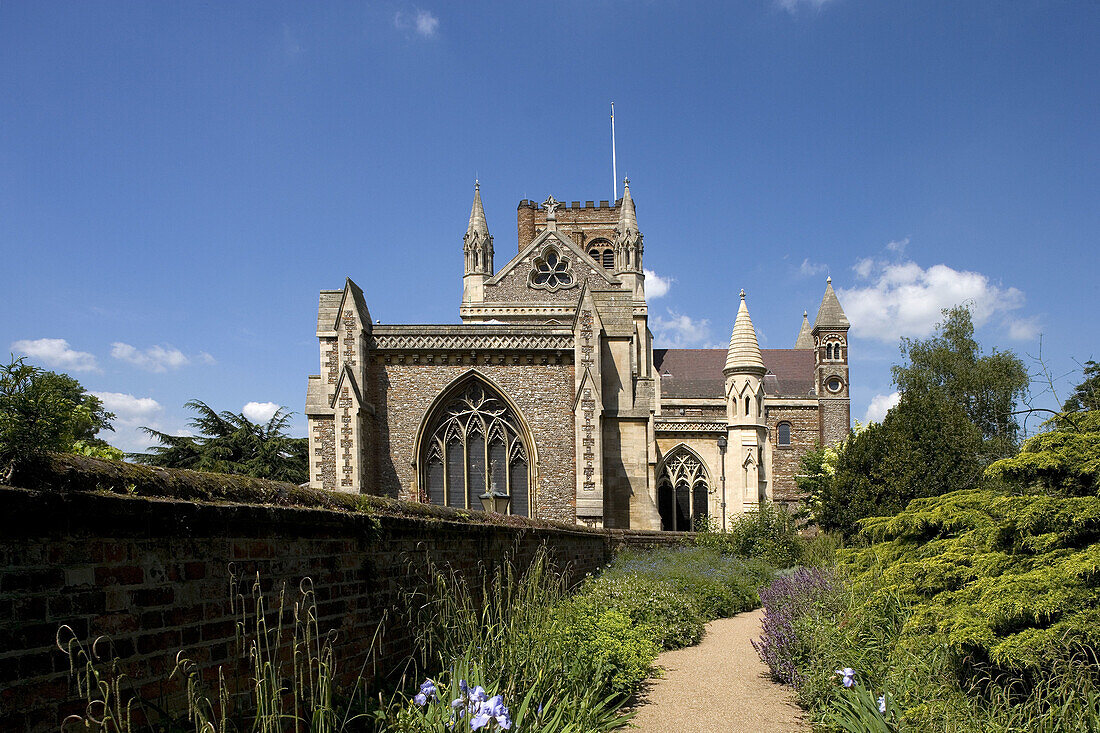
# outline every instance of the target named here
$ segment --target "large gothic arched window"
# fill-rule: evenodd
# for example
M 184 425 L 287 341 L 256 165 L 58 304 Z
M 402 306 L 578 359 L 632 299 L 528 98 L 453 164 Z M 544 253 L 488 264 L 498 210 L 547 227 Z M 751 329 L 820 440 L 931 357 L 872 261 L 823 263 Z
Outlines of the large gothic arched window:
M 658 509 L 662 522 L 662 529 L 672 531 L 691 531 L 706 523 L 709 514 L 708 503 L 708 482 L 705 468 L 697 455 L 682 445 L 676 447 L 666 456 L 658 473 Z
M 509 513 L 529 517 L 530 454 L 519 420 L 502 397 L 481 381 L 472 379 L 440 404 L 428 420 L 422 443 L 420 460 L 422 485 L 426 487 L 428 500 L 433 504 L 470 509 L 482 509 L 481 496 L 489 492 L 510 495 Z

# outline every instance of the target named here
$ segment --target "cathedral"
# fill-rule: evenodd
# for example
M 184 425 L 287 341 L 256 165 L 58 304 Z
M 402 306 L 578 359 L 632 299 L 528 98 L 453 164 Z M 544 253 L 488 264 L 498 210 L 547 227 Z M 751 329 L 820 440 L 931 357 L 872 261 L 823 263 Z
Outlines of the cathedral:
M 732 335 L 728 349 L 655 349 L 648 323 L 642 236 L 628 182 L 619 201 L 519 201 L 517 217 L 518 249 L 500 269 L 477 185 L 462 247 L 464 263 L 460 324 L 385 325 L 372 322 L 363 292 L 349 278 L 342 289 L 320 291 L 317 327 L 321 374 L 309 376 L 305 411 L 309 425 L 310 487 L 367 493 L 474 510 L 492 506 L 506 513 L 601 527 L 685 531 L 706 523 L 716 527 L 766 501 L 790 505 L 798 500 L 795 482 L 802 456 L 813 447 L 842 440 L 849 432 L 848 321 L 829 280 L 812 326 L 804 312 L 800 331 L 791 349 L 760 349 L 744 292 L 731 293 Z

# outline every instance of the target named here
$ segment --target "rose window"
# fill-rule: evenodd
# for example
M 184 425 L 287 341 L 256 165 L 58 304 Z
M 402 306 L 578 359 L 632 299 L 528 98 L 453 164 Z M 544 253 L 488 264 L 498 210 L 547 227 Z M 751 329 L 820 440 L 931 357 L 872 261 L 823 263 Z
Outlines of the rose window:
M 530 276 L 530 283 L 532 287 L 554 291 L 560 288 L 571 288 L 575 283 L 574 277 L 571 271 L 570 260 L 562 257 L 554 247 L 549 246 L 534 261 L 534 268 Z

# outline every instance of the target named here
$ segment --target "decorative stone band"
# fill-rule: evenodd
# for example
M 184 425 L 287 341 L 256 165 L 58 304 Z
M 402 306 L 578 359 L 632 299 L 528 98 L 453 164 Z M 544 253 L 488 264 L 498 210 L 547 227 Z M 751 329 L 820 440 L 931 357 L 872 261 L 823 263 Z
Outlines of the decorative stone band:
M 680 421 L 655 420 L 655 432 L 678 433 L 725 433 L 727 430 L 727 423 L 723 421 L 706 420 Z
M 476 351 L 493 350 L 516 351 L 572 351 L 574 347 L 572 332 L 549 332 L 544 328 L 526 334 L 514 327 L 493 332 L 487 326 L 469 326 L 460 331 L 420 331 L 416 333 L 381 333 L 377 327 L 369 340 L 369 349 L 383 351 Z

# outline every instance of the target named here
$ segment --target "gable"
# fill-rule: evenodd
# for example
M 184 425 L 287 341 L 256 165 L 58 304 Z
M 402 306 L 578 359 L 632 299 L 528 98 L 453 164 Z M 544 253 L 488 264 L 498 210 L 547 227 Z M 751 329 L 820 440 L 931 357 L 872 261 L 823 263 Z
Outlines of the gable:
M 585 284 L 591 289 L 606 289 L 610 286 L 618 287 L 622 284 L 561 231 L 547 229 L 526 246 L 495 275 L 485 283 L 483 303 L 517 303 L 524 302 L 547 303 L 576 302 Z M 568 283 L 563 283 L 557 279 L 559 273 L 568 274 Z

